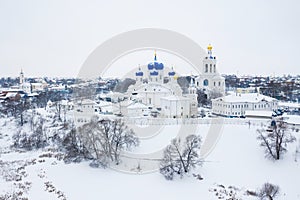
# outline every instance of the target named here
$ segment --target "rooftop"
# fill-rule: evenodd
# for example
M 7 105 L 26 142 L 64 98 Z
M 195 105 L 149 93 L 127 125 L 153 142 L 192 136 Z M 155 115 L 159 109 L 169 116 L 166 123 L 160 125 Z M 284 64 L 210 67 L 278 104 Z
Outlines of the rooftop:
M 271 97 L 267 96 L 257 93 L 247 93 L 245 94 L 241 93 L 237 93 L 235 94 L 231 94 L 224 97 L 220 97 L 214 100 L 218 101 L 231 102 L 231 103 L 240 102 L 246 102 L 257 103 L 261 101 L 265 101 L 269 102 L 276 101 L 276 99 Z

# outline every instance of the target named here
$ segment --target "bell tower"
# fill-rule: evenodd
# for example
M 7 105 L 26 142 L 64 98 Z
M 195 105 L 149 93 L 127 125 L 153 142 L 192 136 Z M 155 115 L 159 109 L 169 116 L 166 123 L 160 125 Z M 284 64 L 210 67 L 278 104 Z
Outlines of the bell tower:
M 217 57 L 213 56 L 212 51 L 213 48 L 210 43 L 207 48 L 207 56 L 205 58 L 203 62 L 203 67 L 202 74 L 210 75 L 214 75 L 217 74 L 216 63 L 216 58 Z
M 23 71 L 22 68 L 20 73 L 19 80 L 19 84 L 22 85 L 24 84 L 25 80 Z

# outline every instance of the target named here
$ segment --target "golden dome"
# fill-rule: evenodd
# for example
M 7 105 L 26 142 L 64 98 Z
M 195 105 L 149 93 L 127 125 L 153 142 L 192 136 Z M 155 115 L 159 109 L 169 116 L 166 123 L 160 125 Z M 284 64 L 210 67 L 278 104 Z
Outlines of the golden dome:
M 211 51 L 213 47 L 212 47 L 210 43 L 207 47 L 208 50 Z

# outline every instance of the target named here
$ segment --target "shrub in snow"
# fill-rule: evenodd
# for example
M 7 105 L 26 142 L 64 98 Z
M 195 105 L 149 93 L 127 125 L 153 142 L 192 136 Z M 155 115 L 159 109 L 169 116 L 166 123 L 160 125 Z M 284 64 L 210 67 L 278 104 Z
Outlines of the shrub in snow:
M 195 165 L 200 165 L 202 164 L 202 160 L 200 159 L 199 152 L 201 145 L 201 137 L 199 136 L 194 135 L 190 135 L 185 138 L 185 142 L 183 144 L 180 138 L 176 138 L 172 140 L 170 145 L 168 145 L 164 151 L 163 158 L 161 162 L 160 163 L 160 173 L 168 180 L 173 180 L 174 176 L 179 175 L 177 176 L 183 177 L 183 175 L 189 172 L 193 168 L 197 166 Z
M 259 191 L 258 194 L 259 199 L 262 200 L 273 200 L 279 196 L 280 189 L 279 186 L 271 184 L 272 183 L 265 183 Z
M 35 149 L 44 148 L 48 144 L 46 139 L 42 132 L 32 132 L 34 133 L 28 132 L 23 131 L 25 130 L 20 129 L 13 137 L 14 141 L 13 145 L 15 148 L 19 148 L 27 150 L 31 150 Z
M 98 159 L 93 159 L 91 163 L 90 162 L 89 166 L 95 168 L 101 168 L 99 167 L 103 168 L 107 168 L 109 165 L 109 160 L 106 159 L 108 158 L 103 157 Z
M 288 128 L 286 124 L 284 123 L 282 119 L 280 119 L 276 121 L 274 120 L 272 121 L 270 127 L 269 125 L 267 129 L 263 129 L 257 130 L 258 134 L 259 134 L 258 139 L 260 141 L 260 145 L 265 148 L 266 157 L 270 157 L 276 160 L 279 160 L 281 155 L 287 151 L 287 144 L 295 141 L 295 137 L 290 133 Z
M 45 138 L 40 134 L 35 132 L 30 134 L 31 133 L 27 133 L 24 131 L 20 130 L 13 136 L 14 142 L 14 147 L 17 148 L 21 148 L 26 150 L 30 150 L 42 148 L 46 146 L 47 144 L 47 142 Z

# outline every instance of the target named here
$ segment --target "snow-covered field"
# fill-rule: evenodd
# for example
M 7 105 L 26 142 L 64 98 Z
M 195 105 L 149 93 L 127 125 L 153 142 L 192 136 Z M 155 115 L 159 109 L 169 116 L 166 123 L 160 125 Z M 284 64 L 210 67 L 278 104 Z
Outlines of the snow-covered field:
M 13 119 L 0 119 L 0 196 L 5 194 L 14 192 L 18 195 L 34 200 L 61 199 L 79 200 L 84 199 L 145 199 L 203 199 L 207 200 L 222 199 L 228 199 L 229 192 L 236 195 L 237 199 L 257 199 L 252 196 L 246 195 L 246 190 L 255 191 L 266 181 L 280 186 L 280 195 L 278 199 L 291 200 L 300 199 L 300 163 L 296 161 L 295 151 L 300 137 L 298 132 L 292 132 L 298 139 L 295 143 L 288 146 L 288 151 L 280 161 L 267 160 L 264 156 L 264 150 L 258 145 L 256 129 L 260 126 L 253 126 L 237 124 L 224 124 L 221 136 L 212 152 L 206 157 L 203 166 L 198 168 L 194 173 L 200 174 L 203 180 L 199 180 L 192 174 L 180 179 L 168 181 L 158 172 L 143 174 L 124 173 L 110 169 L 91 168 L 86 161 L 78 164 L 66 164 L 60 160 L 60 154 L 47 149 L 29 152 L 15 152 L 9 149 L 11 142 L 11 137 L 15 130 Z M 174 130 L 178 128 L 174 125 L 147 140 L 141 141 L 140 147 L 136 149 L 138 153 L 149 153 L 162 148 L 171 138 L 175 137 Z M 200 125 L 196 131 L 205 138 L 205 134 L 208 130 L 208 125 Z M 23 194 L 17 192 L 22 190 Z

